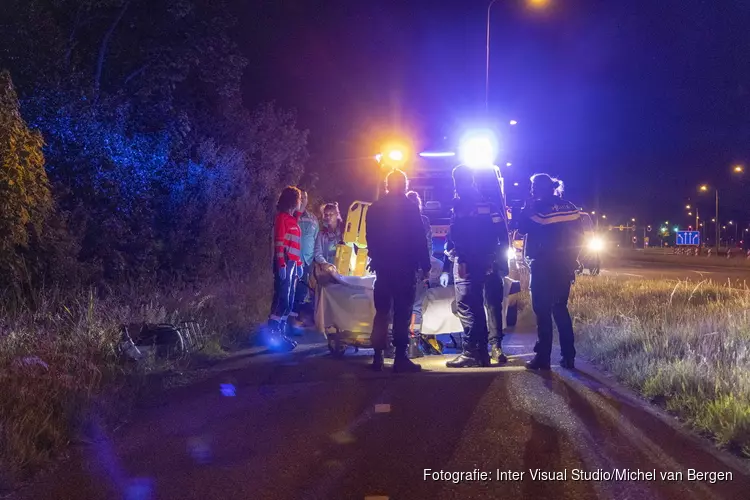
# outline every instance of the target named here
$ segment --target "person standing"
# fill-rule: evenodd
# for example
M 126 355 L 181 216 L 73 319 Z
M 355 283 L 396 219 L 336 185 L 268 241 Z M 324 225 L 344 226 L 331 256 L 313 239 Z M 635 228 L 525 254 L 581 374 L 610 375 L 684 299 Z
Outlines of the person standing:
M 274 289 L 268 324 L 270 332 L 270 343 L 292 351 L 297 346 L 296 342 L 286 336 L 286 325 L 294 299 L 296 284 L 302 270 L 301 248 L 300 246 L 301 232 L 298 222 L 299 210 L 301 202 L 301 192 L 296 187 L 288 186 L 282 190 L 277 203 L 277 213 L 274 224 L 274 252 L 273 259 Z
M 445 364 L 449 368 L 490 367 L 490 356 L 488 352 L 488 323 L 485 308 L 485 290 L 489 276 L 496 264 L 497 254 L 501 241 L 507 241 L 508 236 L 506 224 L 494 205 L 482 200 L 479 192 L 476 188 L 472 169 L 465 165 L 458 165 L 453 172 L 455 196 L 450 227 L 446 240 L 444 271 L 440 279 L 442 286 L 447 286 L 449 281 L 449 272 L 453 273 L 456 298 L 457 313 L 463 328 L 462 342 L 463 348 L 461 355 Z
M 418 337 L 421 332 L 423 304 L 429 287 L 429 273 L 426 275 L 422 274 L 415 277 L 416 281 L 416 291 L 415 300 L 412 311 L 411 328 L 410 328 L 412 336 Z M 419 194 L 415 191 L 409 191 L 406 197 L 419 208 L 426 241 L 429 254 L 432 255 L 432 228 L 429 220 L 423 213 L 423 204 Z
M 386 194 L 371 205 L 367 212 L 366 237 L 370 261 L 369 269 L 375 273 L 374 300 L 376 310 L 371 337 L 372 346 L 375 350 L 372 367 L 376 370 L 382 370 L 384 362 L 384 351 L 387 347 L 389 317 L 393 308 L 393 344 L 395 348 L 393 372 L 419 372 L 422 366 L 413 363 L 408 357 L 410 315 L 415 299 L 415 274 L 420 269 L 428 274 L 430 269 L 430 257 L 424 239 L 424 230 L 418 207 L 406 197 L 408 180 L 404 172 L 394 169 L 386 177 Z
M 545 174 L 537 174 L 531 177 L 531 200 L 526 203 L 519 218 L 519 232 L 527 235 L 526 254 L 530 262 L 531 279 L 530 286 L 533 309 L 537 319 L 538 339 L 534 349 L 536 356 L 525 365 L 530 370 L 546 370 L 550 368 L 553 334 L 553 317 L 558 329 L 562 358 L 560 363 L 563 368 L 574 369 L 575 350 L 572 320 L 567 305 L 583 240 L 583 229 L 580 211 L 574 204 L 562 199 L 563 183 Z
M 304 325 L 306 321 L 302 321 L 302 316 L 305 311 L 305 305 L 310 303 L 312 292 L 309 285 L 314 260 L 315 244 L 316 239 L 319 232 L 319 225 L 317 217 L 307 209 L 308 205 L 308 195 L 306 191 L 301 191 L 300 215 L 298 221 L 301 232 L 301 238 L 300 242 L 302 265 L 302 273 L 296 287 L 294 305 L 290 314 L 292 326 L 297 327 Z M 296 328 L 292 331 L 299 332 Z

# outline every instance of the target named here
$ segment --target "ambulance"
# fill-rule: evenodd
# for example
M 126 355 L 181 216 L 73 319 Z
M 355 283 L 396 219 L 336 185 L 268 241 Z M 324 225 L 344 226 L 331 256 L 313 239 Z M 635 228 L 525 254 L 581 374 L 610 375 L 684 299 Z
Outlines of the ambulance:
M 452 284 L 445 288 L 435 285 L 441 272 L 446 237 L 448 230 L 454 194 L 452 176 L 452 169 L 461 162 L 474 168 L 477 187 L 483 198 L 501 208 L 507 217 L 512 217 L 506 203 L 503 175 L 494 163 L 496 150 L 493 137 L 486 132 L 466 135 L 457 151 L 426 151 L 416 154 L 408 154 L 398 149 L 387 150 L 376 156 L 384 177 L 390 168 L 402 168 L 409 177 L 409 188 L 419 193 L 424 205 L 423 212 L 431 221 L 433 240 L 433 270 L 423 312 L 422 336 L 450 335 L 455 344 L 455 335 L 462 330 L 455 314 L 455 302 Z M 329 348 L 334 355 L 343 355 L 348 347 L 369 347 L 369 334 L 374 311 L 371 286 L 374 279 L 367 270 L 366 222 L 370 201 L 356 201 L 349 206 L 342 242 L 337 249 L 336 266 L 340 275 L 339 283 L 322 288 L 316 310 L 316 326 L 327 335 Z M 514 233 L 510 233 L 508 255 L 510 275 L 504 278 L 503 326 L 515 326 L 518 314 L 517 294 L 522 290 L 523 258 L 519 258 Z M 442 352 L 442 343 L 431 338 L 429 343 L 437 353 Z

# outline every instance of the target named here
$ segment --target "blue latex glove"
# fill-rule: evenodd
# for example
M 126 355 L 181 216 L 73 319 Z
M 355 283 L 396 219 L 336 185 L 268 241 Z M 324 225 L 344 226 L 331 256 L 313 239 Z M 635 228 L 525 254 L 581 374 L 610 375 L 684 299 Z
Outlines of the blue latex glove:
M 302 265 L 297 265 L 296 267 L 297 277 L 301 279 L 304 273 L 304 269 Z
M 281 281 L 285 281 L 286 280 L 287 272 L 286 267 L 280 267 L 278 270 L 278 275 Z

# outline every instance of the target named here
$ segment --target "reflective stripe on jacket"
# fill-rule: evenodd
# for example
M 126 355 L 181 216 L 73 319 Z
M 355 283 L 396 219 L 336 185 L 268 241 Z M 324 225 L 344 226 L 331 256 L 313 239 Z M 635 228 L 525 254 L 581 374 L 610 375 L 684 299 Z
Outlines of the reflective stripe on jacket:
M 519 232 L 527 235 L 526 248 L 526 255 L 530 260 L 546 264 L 564 266 L 566 271 L 577 268 L 577 260 L 583 241 L 583 230 L 581 214 L 578 208 L 573 204 L 556 196 L 551 196 L 531 201 L 524 208 L 519 219 Z
M 286 267 L 286 260 L 301 264 L 301 247 L 300 243 L 301 237 L 301 231 L 298 223 L 297 218 L 285 212 L 277 213 L 274 226 L 274 257 L 278 267 Z

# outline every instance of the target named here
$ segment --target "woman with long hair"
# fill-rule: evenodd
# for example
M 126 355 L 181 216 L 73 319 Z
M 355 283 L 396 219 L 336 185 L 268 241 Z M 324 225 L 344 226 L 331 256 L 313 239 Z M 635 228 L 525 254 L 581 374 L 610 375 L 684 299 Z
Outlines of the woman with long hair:
M 321 208 L 321 212 L 322 222 L 320 230 L 316 238 L 315 245 L 314 259 L 316 266 L 316 279 L 319 280 L 323 276 L 337 271 L 334 264 L 338 244 L 343 240 L 343 224 L 338 204 L 334 202 L 332 203 L 325 203 Z
M 274 256 L 273 260 L 274 290 L 268 325 L 271 333 L 271 343 L 291 351 L 298 344 L 286 336 L 286 325 L 294 300 L 296 285 L 302 270 L 302 263 L 300 242 L 301 232 L 298 222 L 301 194 L 299 189 L 291 185 L 282 190 L 277 205 L 277 213 L 274 225 Z

